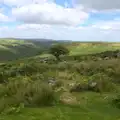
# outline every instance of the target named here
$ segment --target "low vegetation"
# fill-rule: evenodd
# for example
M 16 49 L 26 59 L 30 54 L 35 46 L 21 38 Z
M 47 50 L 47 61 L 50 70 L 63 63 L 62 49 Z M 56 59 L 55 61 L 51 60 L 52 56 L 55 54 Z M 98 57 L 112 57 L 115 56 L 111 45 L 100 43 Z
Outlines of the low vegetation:
M 0 119 L 7 120 L 12 120 L 21 119 L 26 120 L 24 119 L 36 120 L 40 119 L 51 120 L 55 119 L 56 120 L 71 120 L 75 119 L 76 120 L 80 119 L 89 120 L 94 120 L 98 119 L 99 120 L 103 119 L 108 120 L 118 120 L 120 116 L 119 114 L 120 110 L 120 67 L 119 50 L 115 51 L 110 51 L 87 55 L 77 55 L 78 57 L 74 56 L 70 56 L 66 55 L 62 56 L 61 51 L 57 57 L 54 53 L 53 55 L 47 54 L 37 56 L 24 59 L 21 59 L 13 61 L 5 62 L 0 64 Z M 62 49 L 67 51 L 64 53 L 69 53 L 69 48 L 62 47 L 66 49 Z M 93 59 L 93 55 L 97 59 L 95 60 Z M 90 59 L 86 59 L 87 56 Z M 59 51 L 61 49 L 57 48 Z M 54 52 L 57 50 L 55 48 Z

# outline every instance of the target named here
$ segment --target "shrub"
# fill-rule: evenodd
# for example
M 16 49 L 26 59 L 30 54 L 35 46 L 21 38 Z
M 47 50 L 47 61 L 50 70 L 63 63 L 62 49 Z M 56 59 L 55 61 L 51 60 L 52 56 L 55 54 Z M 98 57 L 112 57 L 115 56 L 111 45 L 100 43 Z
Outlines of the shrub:
M 32 101 L 30 102 L 34 105 L 40 106 L 43 105 L 41 106 L 45 105 L 43 106 L 49 105 L 53 105 L 55 102 L 55 98 L 53 90 L 48 86 L 44 84 L 43 84 L 41 85 L 40 85 L 38 89 L 36 89 L 34 94 L 33 97 Z M 36 86 L 37 85 L 33 86 L 36 87 Z
M 4 85 L 2 85 L 1 90 L 2 88 L 0 95 L 1 103 L 0 101 L 1 112 L 4 109 L 11 107 L 20 107 L 18 106 L 22 103 L 26 106 L 44 106 L 53 105 L 56 101 L 55 93 L 54 92 L 51 87 L 46 84 L 44 84 L 39 81 L 29 81 L 29 78 L 28 80 L 22 79 L 24 80 L 12 80 L 8 83 Z
M 58 87 L 57 88 L 62 86 L 64 84 L 62 80 L 57 80 L 55 83 L 54 87 Z
M 50 50 L 50 54 L 54 55 L 58 61 L 59 59 L 60 61 L 60 55 L 65 55 L 69 54 L 69 50 L 64 46 L 60 45 L 55 45 L 51 47 Z
M 117 96 L 117 97 L 112 100 L 112 104 L 114 105 L 118 108 L 120 108 L 120 95 Z
M 3 72 L 1 72 L 0 75 L 0 84 L 5 82 L 5 77 Z
M 108 92 L 116 90 L 115 89 L 115 85 L 116 84 L 112 83 L 111 78 L 106 75 L 102 73 L 97 73 L 99 74 L 96 74 L 90 77 L 89 84 L 88 82 L 89 88 L 89 89 L 97 92 Z M 93 87 L 89 85 L 93 83 L 95 83 L 97 84 Z
M 73 65 L 77 62 L 72 62 L 62 61 L 64 62 L 60 62 L 57 67 L 59 71 L 60 70 L 61 71 L 66 70 L 70 70 L 71 71 L 73 67 Z
M 116 85 L 112 82 L 111 78 L 110 78 L 104 74 L 103 73 L 100 73 L 93 75 L 90 77 L 89 76 L 89 80 L 84 82 L 78 83 L 80 84 L 75 84 L 70 90 L 70 92 L 79 92 L 86 91 L 101 92 L 110 92 L 117 91 Z

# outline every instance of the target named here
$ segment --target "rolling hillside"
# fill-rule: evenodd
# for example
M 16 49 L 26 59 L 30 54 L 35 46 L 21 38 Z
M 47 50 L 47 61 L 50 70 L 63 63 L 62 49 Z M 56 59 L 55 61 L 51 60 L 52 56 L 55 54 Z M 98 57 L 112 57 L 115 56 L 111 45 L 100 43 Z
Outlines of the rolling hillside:
M 49 40 L 50 41 L 45 40 L 43 41 L 27 40 L 23 40 L 7 39 L 0 39 L 0 61 L 13 60 L 21 58 L 34 56 L 41 53 L 44 49 L 44 51 L 50 47 L 54 42 Z
M 77 55 L 81 55 L 99 53 L 106 51 L 113 51 L 119 49 L 120 51 L 120 43 L 112 43 L 92 42 L 80 42 L 62 41 L 55 41 L 43 39 L 24 39 L 26 40 L 18 39 L 17 40 L 12 38 L 13 39 L 8 38 L 10 39 L 0 39 L 0 61 L 14 60 L 17 59 L 22 58 L 35 56 L 40 54 L 44 51 L 43 55 L 41 56 L 44 56 L 45 51 L 47 51 L 53 43 L 54 44 L 58 43 L 60 44 L 64 44 L 70 51 L 70 56 Z

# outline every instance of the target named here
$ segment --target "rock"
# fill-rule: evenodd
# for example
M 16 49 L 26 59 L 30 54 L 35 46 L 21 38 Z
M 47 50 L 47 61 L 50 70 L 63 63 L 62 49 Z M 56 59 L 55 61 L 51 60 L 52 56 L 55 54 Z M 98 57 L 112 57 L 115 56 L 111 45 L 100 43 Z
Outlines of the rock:
M 104 60 L 109 60 L 109 57 L 105 57 Z
M 88 89 L 89 91 L 100 92 L 99 85 L 100 83 L 93 81 L 91 82 L 89 82 L 88 85 Z
M 78 103 L 76 97 L 72 95 L 69 93 L 66 92 L 64 93 L 60 96 L 60 101 L 65 104 L 68 104 L 73 105 Z
M 120 58 L 120 52 L 118 52 L 117 55 L 118 58 Z
M 95 82 L 93 82 L 88 85 L 91 87 L 96 87 L 97 83 Z
M 74 87 L 76 83 L 71 83 L 67 85 L 70 87 Z
M 94 81 L 88 81 L 88 89 L 94 91 L 95 88 L 97 87 L 98 83 Z
M 48 84 L 52 86 L 56 84 L 56 81 L 51 79 L 52 80 L 48 80 Z

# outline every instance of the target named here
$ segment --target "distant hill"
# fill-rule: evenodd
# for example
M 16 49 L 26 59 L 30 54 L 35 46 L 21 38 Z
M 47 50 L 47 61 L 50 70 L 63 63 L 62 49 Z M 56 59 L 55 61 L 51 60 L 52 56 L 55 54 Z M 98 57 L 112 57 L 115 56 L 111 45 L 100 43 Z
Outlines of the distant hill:
M 114 50 L 112 51 L 119 49 L 120 51 L 120 43 L 116 43 L 98 42 L 75 42 L 67 40 L 66 41 L 60 40 L 57 41 L 48 39 L 31 39 L 9 38 L 0 39 L 0 61 L 2 61 L 13 60 L 21 58 L 30 57 L 34 56 L 39 55 L 42 53 L 44 54 L 49 49 L 51 45 L 58 43 L 60 44 L 64 44 L 70 51 L 70 55 L 78 55 L 91 54 L 100 53 L 105 51 L 109 51 Z
M 55 41 L 49 40 L 45 40 L 45 39 L 38 41 L 40 40 L 35 40 L 31 39 L 29 40 L 25 40 L 19 39 L 19 40 L 7 38 L 8 39 L 0 39 L 0 61 L 13 60 L 21 58 L 34 56 L 41 53 L 41 52 L 46 50 L 53 44 L 57 42 Z

